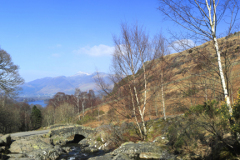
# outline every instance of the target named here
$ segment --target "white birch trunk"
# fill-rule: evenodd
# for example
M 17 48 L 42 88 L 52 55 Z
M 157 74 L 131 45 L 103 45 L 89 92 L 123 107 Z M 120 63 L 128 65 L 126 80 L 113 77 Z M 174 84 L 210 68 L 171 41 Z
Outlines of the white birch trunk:
M 158 110 L 156 102 L 156 90 L 154 86 L 154 90 L 155 98 L 154 99 L 155 103 L 153 104 L 155 104 L 155 108 L 156 116 L 158 116 Z M 159 97 L 159 92 L 158 95 L 157 97 Z
M 134 100 L 133 98 L 134 96 L 131 89 L 130 84 L 129 87 L 132 101 L 133 108 L 133 112 L 136 123 L 138 127 L 141 138 L 143 138 L 143 134 L 140 126 L 138 122 L 136 114 L 136 110 Z
M 163 82 L 161 85 L 162 99 L 163 112 L 164 116 L 164 120 L 166 121 L 166 117 L 165 106 L 164 91 L 163 86 Z M 162 80 L 162 75 L 161 78 Z
M 85 98 L 84 101 L 82 103 L 83 117 L 84 119 L 84 108 Z
M 147 135 L 147 131 L 144 119 L 144 115 L 146 107 L 147 93 L 147 84 L 146 73 L 145 66 L 143 61 L 142 59 L 142 63 L 144 74 L 143 72 L 144 76 L 144 85 L 145 89 L 144 94 L 144 103 L 143 110 L 144 111 L 140 112 L 143 125 L 144 133 L 145 137 Z
M 80 114 L 79 101 L 79 97 L 77 97 L 77 102 L 78 112 L 79 122 L 80 120 Z
M 218 49 L 218 45 L 216 37 L 214 37 L 214 43 L 216 51 L 216 52 L 218 59 L 219 72 L 221 80 L 223 92 L 224 92 L 225 100 L 227 105 L 229 109 L 230 116 L 232 116 L 232 109 L 229 96 L 228 93 L 228 89 L 227 91 L 226 85 L 225 78 L 223 73 L 221 61 L 220 52 Z
M 212 18 L 211 7 L 212 7 L 211 4 L 209 5 L 207 0 L 205 0 L 206 5 L 209 13 L 209 22 L 211 27 L 211 31 L 214 44 L 216 53 L 217 54 L 217 58 L 219 70 L 220 77 L 223 91 L 225 98 L 226 103 L 229 109 L 230 116 L 232 116 L 232 110 L 230 100 L 226 86 L 225 78 L 223 72 L 222 68 L 221 57 L 220 53 L 216 36 L 216 30 L 215 32 L 216 22 L 216 7 L 215 0 L 213 0 L 213 16 Z
M 140 131 L 141 135 L 145 141 L 146 138 L 147 132 L 147 131 L 144 119 L 144 115 L 146 102 L 146 84 L 145 69 L 143 61 L 142 64 L 143 62 L 144 75 L 145 87 L 145 91 L 144 96 L 145 94 L 144 103 L 143 111 L 141 110 L 140 101 L 139 103 L 138 93 L 136 89 L 135 82 L 135 75 L 133 67 L 134 66 L 133 64 L 133 60 L 131 57 L 131 62 L 132 64 L 130 68 L 131 68 L 131 70 L 133 78 L 133 82 L 134 86 L 133 85 L 134 90 L 134 94 L 136 99 L 137 105 L 139 112 L 141 118 L 142 124 L 144 130 L 143 132 L 145 133 L 142 133 L 141 128 L 138 122 L 136 115 L 135 114 L 135 119 Z M 136 112 L 135 110 L 135 106 L 133 107 L 134 111 L 133 109 L 134 114 Z

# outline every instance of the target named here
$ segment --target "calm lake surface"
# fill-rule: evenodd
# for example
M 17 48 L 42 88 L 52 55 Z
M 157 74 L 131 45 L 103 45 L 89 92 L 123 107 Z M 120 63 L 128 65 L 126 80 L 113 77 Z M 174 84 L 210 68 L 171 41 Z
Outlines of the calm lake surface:
M 31 102 L 27 102 L 30 106 L 31 104 L 36 105 L 37 104 L 43 106 L 41 107 L 46 107 L 48 105 L 44 103 L 44 100 L 40 100 L 38 101 Z

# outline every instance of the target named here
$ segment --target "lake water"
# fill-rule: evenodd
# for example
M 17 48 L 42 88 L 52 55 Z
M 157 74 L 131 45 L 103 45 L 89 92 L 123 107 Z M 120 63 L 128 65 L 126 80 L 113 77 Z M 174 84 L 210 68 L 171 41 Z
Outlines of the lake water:
M 41 107 L 46 107 L 48 105 L 44 103 L 44 100 L 40 100 L 38 101 L 31 102 L 27 102 L 30 106 L 31 104 L 36 105 L 37 104 L 43 106 Z

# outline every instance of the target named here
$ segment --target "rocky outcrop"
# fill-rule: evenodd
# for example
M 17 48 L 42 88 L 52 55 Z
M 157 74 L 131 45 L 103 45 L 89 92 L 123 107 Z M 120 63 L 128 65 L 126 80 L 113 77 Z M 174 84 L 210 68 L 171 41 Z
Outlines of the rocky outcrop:
M 112 149 L 111 146 L 112 141 L 111 140 L 109 137 L 109 134 L 104 131 L 104 128 L 101 127 L 96 129 L 97 132 L 94 134 L 93 134 L 91 138 L 86 138 L 80 141 L 79 143 L 81 146 L 83 152 L 93 153 L 98 151 L 100 150 L 105 152 L 109 152 Z
M 59 128 L 54 127 L 50 132 L 42 136 L 35 136 L 19 137 L 15 137 L 13 141 L 10 136 L 11 135 L 5 135 L 0 137 L 0 153 L 12 153 L 7 155 L 12 159 L 20 159 L 24 158 L 37 159 L 51 159 L 53 160 L 59 157 L 59 155 L 69 152 L 71 149 L 68 147 L 60 147 L 60 145 L 64 145 L 68 142 L 73 140 L 75 135 L 78 134 L 83 137 L 87 137 L 91 138 L 91 135 L 96 132 L 95 130 L 91 128 L 78 125 L 64 126 L 60 125 L 62 126 L 56 126 Z M 89 148 L 89 152 L 94 152 L 99 150 L 95 148 Z
M 43 136 L 31 136 L 27 137 L 23 137 L 12 142 L 11 147 L 10 145 L 9 151 L 12 153 L 7 155 L 12 159 L 28 158 L 29 159 L 40 159 L 38 160 L 47 159 L 51 159 L 53 160 L 58 158 L 59 156 L 60 155 L 66 153 L 70 151 L 70 148 L 68 147 L 61 148 L 60 146 L 53 146 L 52 144 L 52 140 Z
M 175 160 L 176 158 L 174 155 L 170 154 L 167 150 L 162 148 L 163 147 L 158 146 L 153 142 L 140 142 L 136 143 L 132 142 L 126 142 L 112 152 L 109 153 L 103 156 L 95 157 L 88 159 L 91 160 L 128 160 L 145 159 L 160 160 L 158 159 L 165 160 Z
M 131 158 L 135 159 L 139 158 L 148 159 L 173 159 L 176 157 L 168 153 L 168 151 L 159 146 L 156 146 L 155 143 L 151 142 L 141 142 L 135 143 L 131 142 L 127 142 L 123 144 L 118 148 L 111 153 L 112 155 L 116 155 L 121 154 L 123 153 L 127 155 Z
M 146 159 L 160 159 L 164 160 L 167 159 L 174 160 L 175 156 L 170 154 L 164 147 L 167 142 L 166 137 L 158 137 L 152 142 L 137 142 L 139 143 L 129 142 L 124 143 L 119 147 L 111 152 L 111 139 L 110 135 L 106 132 L 106 128 L 102 127 L 98 128 L 95 130 L 87 128 L 81 127 L 81 130 L 77 127 L 68 127 L 62 128 L 62 126 L 59 130 L 55 129 L 51 131 L 47 134 L 42 136 L 38 136 L 20 137 L 13 141 L 9 149 L 12 153 L 7 155 L 11 160 L 18 159 L 31 159 L 42 160 L 46 159 L 53 160 L 58 158 L 62 154 L 67 153 L 72 150 L 68 147 L 62 147 L 57 144 L 67 144 L 65 143 L 73 140 L 74 136 L 67 136 L 82 133 L 89 134 L 89 136 L 79 142 L 82 152 L 87 153 L 88 155 L 92 155 L 97 156 L 89 159 L 91 160 L 123 160 Z M 6 135 L 0 142 L 0 144 L 7 144 L 11 141 L 11 137 Z M 103 156 L 99 156 L 105 154 L 103 153 L 108 153 Z M 87 129 L 84 131 L 82 130 Z
M 46 149 L 50 147 L 54 147 L 49 143 L 48 144 L 46 139 L 40 136 L 29 136 L 31 137 L 27 137 L 14 141 L 11 145 L 9 151 L 10 149 L 11 153 L 26 153 L 30 152 L 34 150 L 43 149 L 41 150 Z

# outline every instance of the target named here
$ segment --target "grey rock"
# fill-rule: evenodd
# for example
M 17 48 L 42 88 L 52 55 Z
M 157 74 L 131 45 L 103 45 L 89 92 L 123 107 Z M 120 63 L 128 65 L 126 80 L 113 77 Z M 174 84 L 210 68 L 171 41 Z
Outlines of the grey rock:
M 106 155 L 94 157 L 89 158 L 89 160 L 112 160 L 113 158 L 114 157 L 110 154 L 106 154 Z
M 19 158 L 17 159 L 22 158 L 26 157 L 26 154 L 9 154 L 7 155 L 11 158 Z
M 53 146 L 49 144 L 44 142 L 42 139 L 42 138 L 35 137 L 29 138 L 29 137 L 25 139 L 21 139 L 14 141 L 11 145 L 9 150 L 14 153 L 27 153 L 35 150 L 51 148 Z
M 112 159 L 114 160 L 131 160 L 126 154 L 122 153 L 119 154 Z
M 63 150 L 67 153 L 71 152 L 72 151 L 70 147 L 62 147 Z
M 98 152 L 99 150 L 97 148 L 93 147 L 86 147 L 82 149 L 83 152 L 92 153 Z
M 88 147 L 90 145 L 88 139 L 84 139 L 82 140 L 77 144 L 80 144 L 82 148 L 83 147 Z
M 129 158 L 134 159 L 140 158 L 147 159 L 163 159 L 161 160 L 168 159 L 173 159 L 176 157 L 173 155 L 169 154 L 167 150 L 164 149 L 159 146 L 157 146 L 152 142 L 140 142 L 138 143 L 128 142 L 123 144 L 112 152 L 110 153 L 115 156 L 125 153 L 124 154 L 128 155 Z M 139 157 L 140 156 L 142 157 Z

